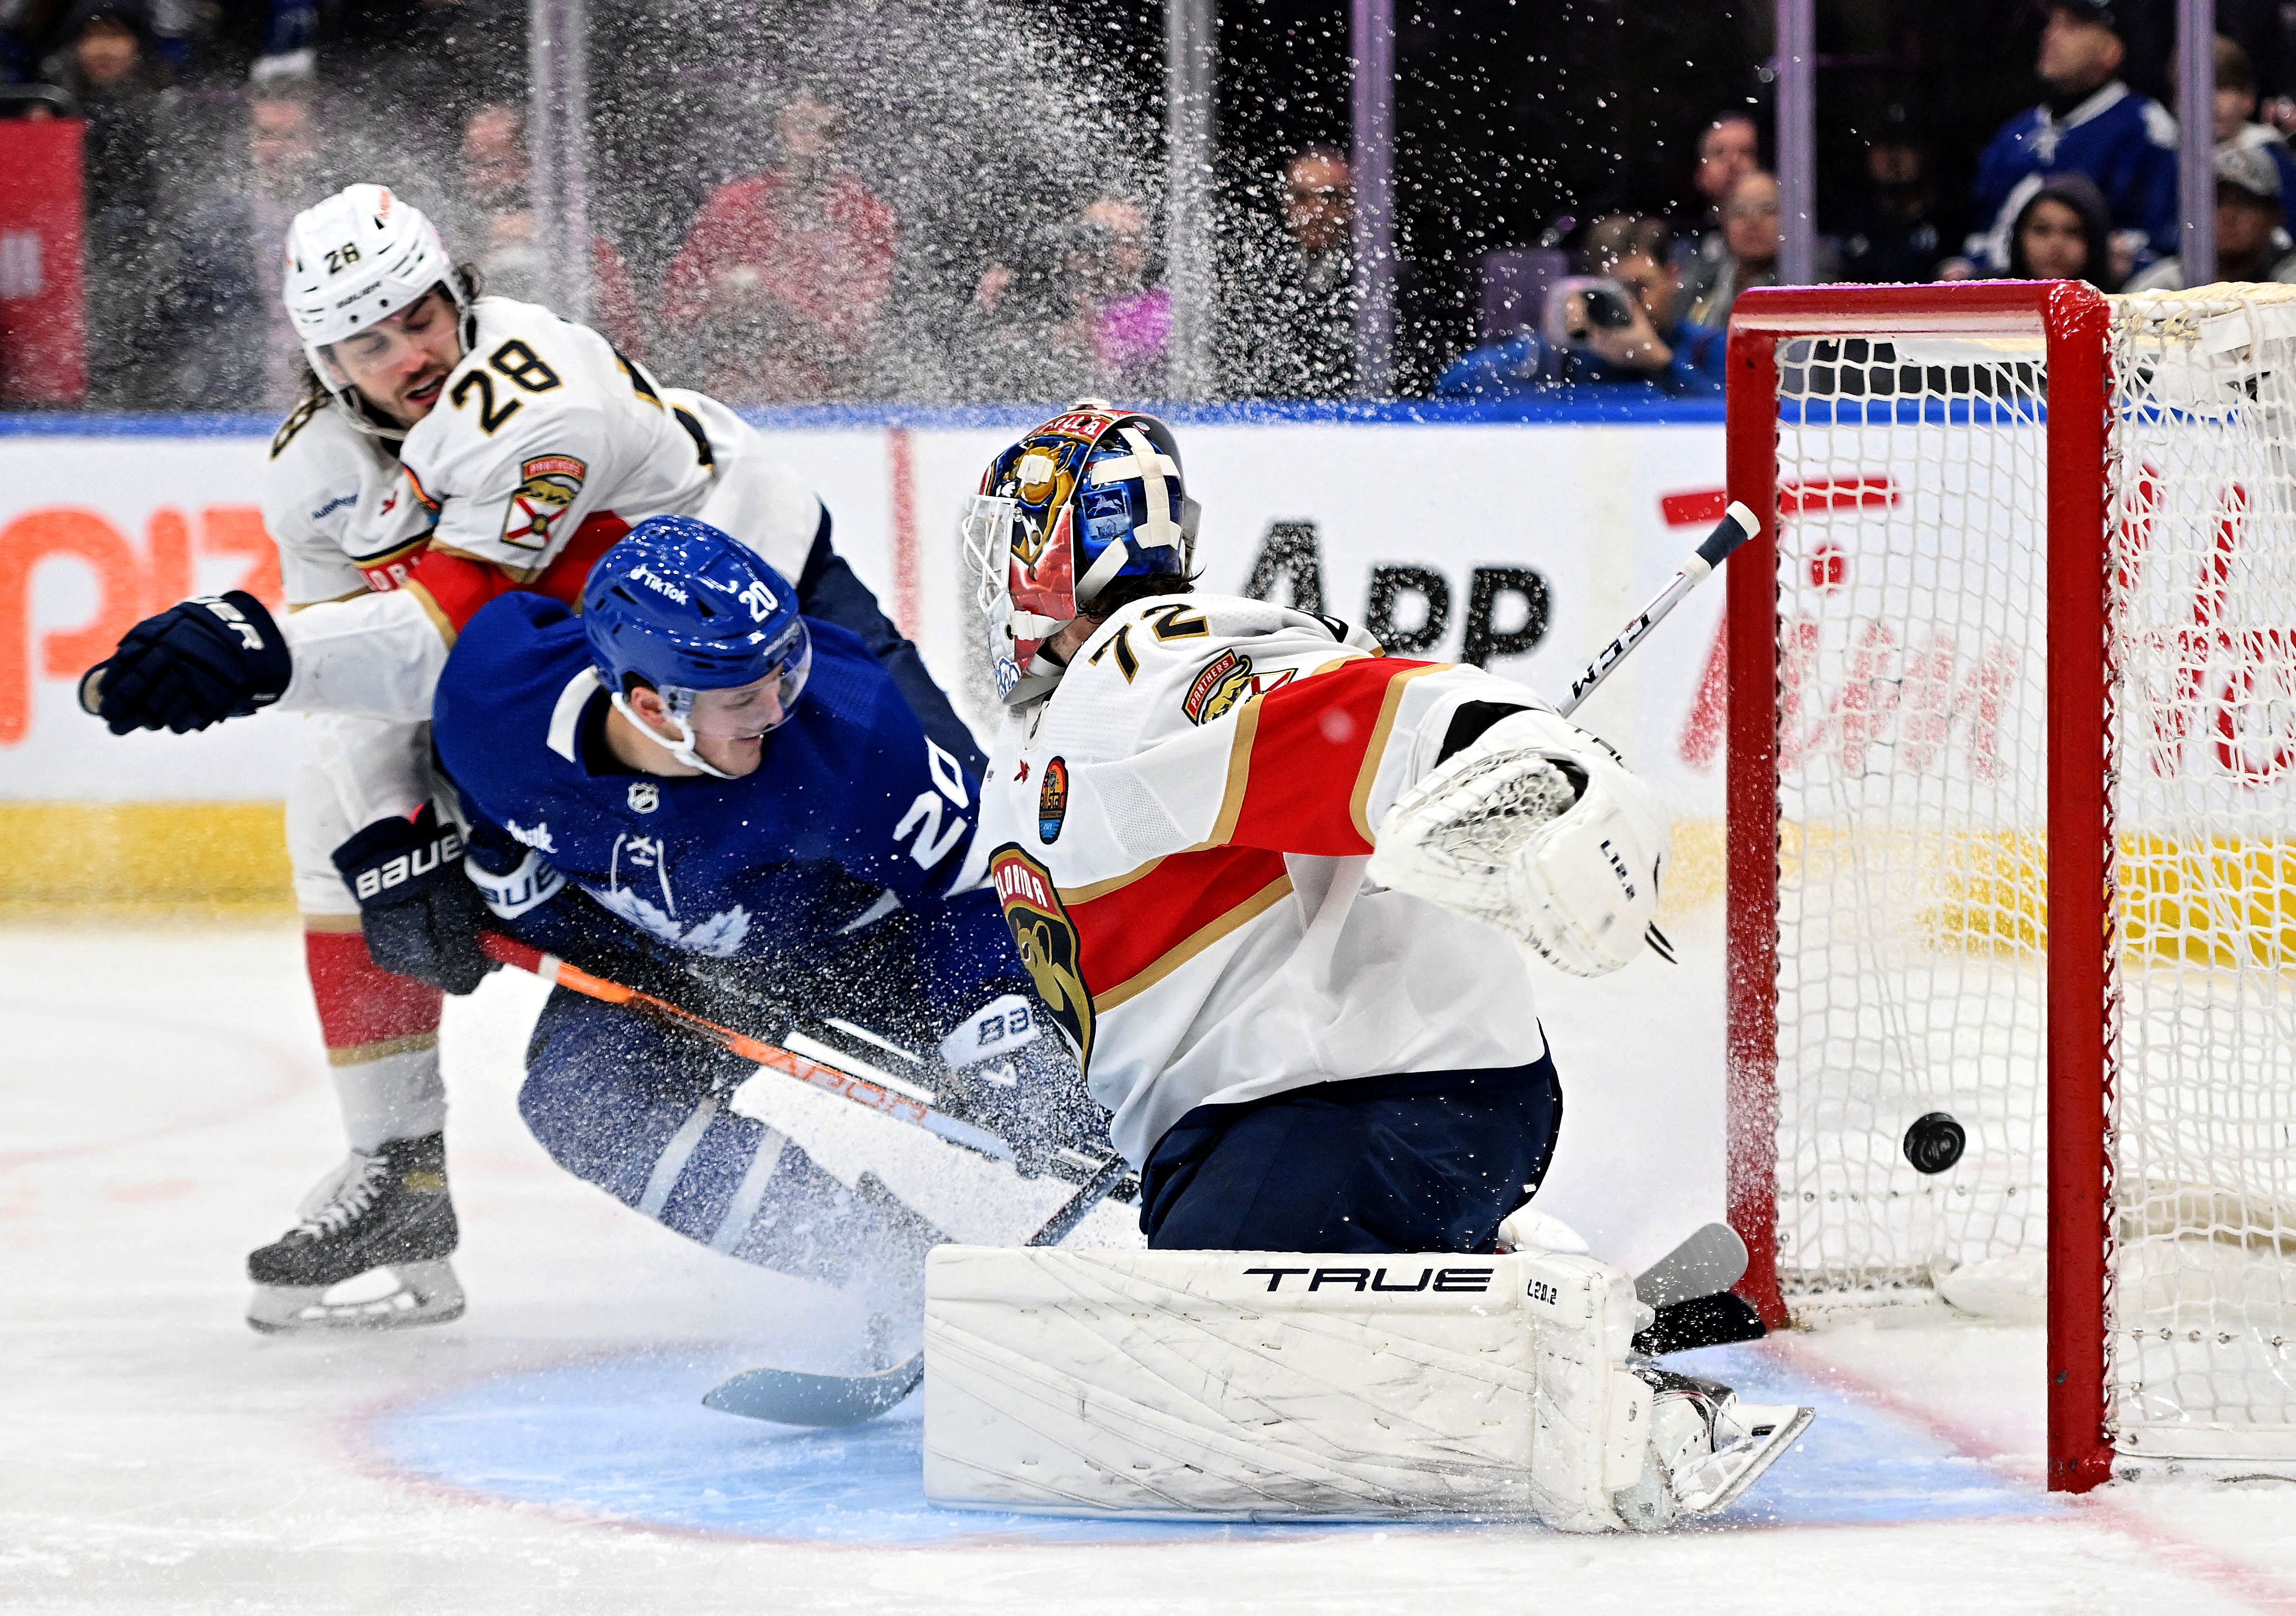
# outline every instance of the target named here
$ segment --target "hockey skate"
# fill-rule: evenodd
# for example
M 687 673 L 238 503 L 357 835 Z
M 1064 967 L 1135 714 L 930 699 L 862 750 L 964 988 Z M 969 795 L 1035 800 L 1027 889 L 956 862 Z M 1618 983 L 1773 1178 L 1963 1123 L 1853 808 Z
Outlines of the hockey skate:
M 1654 1365 L 1634 1364 L 1630 1370 L 1653 1388 L 1649 1441 L 1642 1476 L 1634 1486 L 1611 1495 L 1620 1519 L 1635 1531 L 1661 1531 L 1684 1515 L 1711 1513 L 1733 1503 L 1800 1439 L 1816 1417 L 1808 1407 L 1750 1405 L 1720 1382 L 1661 1369 Z
M 457 1245 L 459 1233 L 444 1171 L 442 1135 L 390 1143 L 374 1154 L 354 1152 L 307 1196 L 298 1211 L 302 1221 L 278 1240 L 249 1254 L 248 1270 L 257 1287 L 247 1315 L 250 1326 L 266 1334 L 391 1329 L 450 1321 L 463 1313 L 465 1298 L 447 1259 Z M 327 1293 L 345 1282 L 386 1269 L 394 1287 L 379 1297 L 330 1301 Z

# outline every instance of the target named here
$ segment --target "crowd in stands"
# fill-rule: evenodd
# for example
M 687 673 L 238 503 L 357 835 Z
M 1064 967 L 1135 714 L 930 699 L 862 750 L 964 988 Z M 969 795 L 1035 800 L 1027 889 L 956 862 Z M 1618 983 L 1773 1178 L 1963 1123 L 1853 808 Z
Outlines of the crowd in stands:
M 492 291 L 546 302 L 558 284 L 531 197 L 519 0 L 423 0 L 412 23 L 376 29 L 356 53 L 318 49 L 322 8 L 306 0 L 235 9 L 179 0 L 0 0 L 0 113 L 82 119 L 88 402 L 102 407 L 266 410 L 292 402 L 303 359 L 279 313 L 278 242 L 294 213 L 354 178 L 385 177 L 433 215 Z M 644 242 L 594 216 L 585 269 L 591 318 L 624 352 L 737 403 L 939 397 L 1158 396 L 1168 385 L 1175 318 L 1151 207 L 1119 186 L 1001 226 L 969 260 L 934 259 L 930 318 L 902 313 L 922 277 L 900 209 L 851 160 L 849 116 L 832 86 L 790 87 L 770 117 L 771 149 Z M 2176 111 L 2128 89 L 2112 0 L 2052 0 L 2035 67 L 2046 96 L 1998 130 L 1976 165 L 1964 240 L 1949 240 L 1921 117 L 1898 104 L 1865 125 L 1865 185 L 1824 211 L 1815 274 L 1826 282 L 2079 277 L 2108 290 L 2178 288 Z M 1558 219 L 1536 247 L 1489 255 L 1479 330 L 1455 308 L 1407 381 L 1442 398 L 1504 399 L 1583 384 L 1656 398 L 1710 397 L 1721 390 L 1723 329 L 1741 292 L 1778 282 L 1783 200 L 1756 117 L 1735 110 L 1715 117 L 1697 144 L 1692 217 L 1611 210 L 1590 220 Z M 1211 390 L 1237 398 L 1341 398 L 1357 391 L 1353 176 L 1344 151 L 1311 144 L 1276 164 L 1272 207 L 1222 224 Z M 2296 281 L 2285 205 L 2296 193 L 2295 105 L 2259 107 L 2256 74 L 2238 45 L 2219 37 L 2215 54 L 2218 278 Z M 1408 260 L 1396 271 L 1406 320 L 1434 293 Z

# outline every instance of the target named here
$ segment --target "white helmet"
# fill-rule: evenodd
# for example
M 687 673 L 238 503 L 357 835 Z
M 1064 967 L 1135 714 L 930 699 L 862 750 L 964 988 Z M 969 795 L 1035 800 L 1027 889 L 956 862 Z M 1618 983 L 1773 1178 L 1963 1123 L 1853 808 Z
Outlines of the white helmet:
M 423 214 L 380 185 L 355 184 L 297 215 L 286 233 L 283 301 L 314 372 L 362 423 L 369 423 L 353 389 L 328 360 L 325 349 L 414 303 L 435 286 L 444 285 L 455 304 L 466 349 L 472 340 L 468 298 L 436 228 Z

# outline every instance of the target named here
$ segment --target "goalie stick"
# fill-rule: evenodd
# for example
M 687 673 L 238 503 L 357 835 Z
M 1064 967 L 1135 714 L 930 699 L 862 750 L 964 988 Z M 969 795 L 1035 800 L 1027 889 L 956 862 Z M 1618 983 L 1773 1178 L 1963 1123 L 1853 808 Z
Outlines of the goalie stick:
M 1673 579 L 1603 649 L 1572 683 L 1570 697 L 1556 705 L 1562 716 L 1570 717 L 1607 678 L 1622 659 L 1694 588 L 1705 580 L 1734 551 L 1759 532 L 1760 523 L 1748 506 L 1733 501 L 1723 518 L 1684 562 Z
M 1653 1357 L 1697 1348 L 1761 1339 L 1767 1333 L 1754 1308 L 1730 1290 L 1744 1276 L 1749 1252 L 1738 1235 L 1725 1223 L 1711 1223 L 1700 1228 L 1636 1279 L 1636 1296 L 1655 1310 L 1655 1320 L 1633 1338 L 1634 1350 Z

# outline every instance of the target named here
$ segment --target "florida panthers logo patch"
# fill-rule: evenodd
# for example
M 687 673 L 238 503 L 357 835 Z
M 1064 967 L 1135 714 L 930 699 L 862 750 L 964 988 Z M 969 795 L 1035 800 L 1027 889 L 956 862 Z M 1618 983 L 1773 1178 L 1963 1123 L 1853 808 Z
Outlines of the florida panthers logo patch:
M 1255 674 L 1250 658 L 1230 650 L 1223 652 L 1196 675 L 1184 701 L 1184 712 L 1192 723 L 1201 726 L 1221 718 L 1240 703 L 1285 685 L 1295 676 L 1296 669 L 1283 669 L 1272 674 Z
M 1094 1030 L 1094 1010 L 1082 972 L 1078 933 L 1059 898 L 1048 870 L 1016 845 L 1007 844 L 992 854 L 989 874 L 1019 952 L 1043 1003 L 1076 1050 L 1080 1070 L 1088 1065 Z
M 586 472 L 586 463 L 570 455 L 549 455 L 525 460 L 521 466 L 521 482 L 508 505 L 502 537 L 504 542 L 521 548 L 541 550 L 546 546 L 554 523 L 578 497 Z

